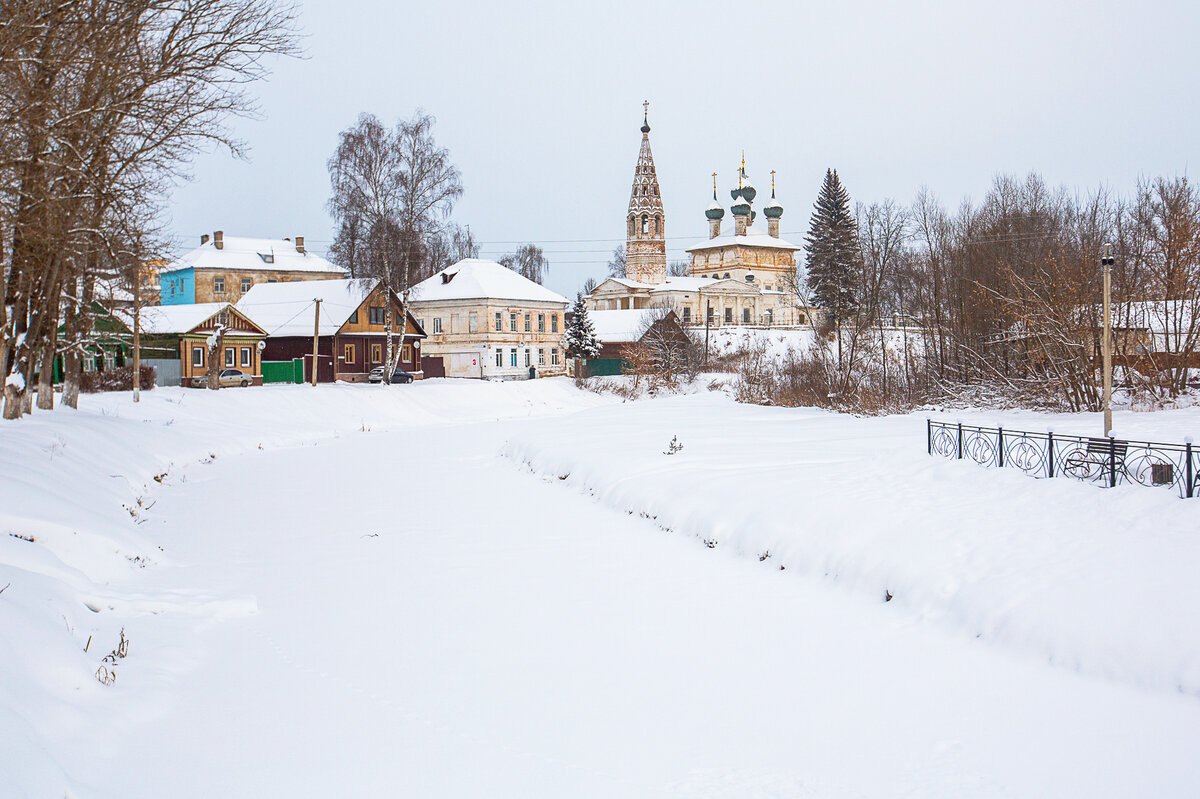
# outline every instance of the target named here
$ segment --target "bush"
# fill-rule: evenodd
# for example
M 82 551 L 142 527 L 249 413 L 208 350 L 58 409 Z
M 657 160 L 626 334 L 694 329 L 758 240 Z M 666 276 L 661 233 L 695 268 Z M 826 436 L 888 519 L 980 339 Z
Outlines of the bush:
M 116 367 L 102 371 L 84 372 L 82 376 L 80 388 L 83 393 L 92 393 L 130 390 L 132 385 L 133 369 L 132 364 L 120 367 Z M 143 364 L 140 369 L 139 384 L 141 390 L 150 390 L 154 388 L 155 382 L 155 371 L 153 366 Z

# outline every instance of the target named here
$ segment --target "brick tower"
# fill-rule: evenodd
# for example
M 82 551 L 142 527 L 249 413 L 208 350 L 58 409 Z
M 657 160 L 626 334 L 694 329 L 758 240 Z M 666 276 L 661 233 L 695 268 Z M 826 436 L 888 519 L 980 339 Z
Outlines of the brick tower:
M 665 239 L 665 220 L 656 173 L 648 136 L 650 129 L 648 122 L 648 100 L 644 104 L 644 122 L 641 128 L 642 138 L 633 183 L 627 218 L 626 278 L 648 284 L 660 284 L 666 282 L 667 270 Z

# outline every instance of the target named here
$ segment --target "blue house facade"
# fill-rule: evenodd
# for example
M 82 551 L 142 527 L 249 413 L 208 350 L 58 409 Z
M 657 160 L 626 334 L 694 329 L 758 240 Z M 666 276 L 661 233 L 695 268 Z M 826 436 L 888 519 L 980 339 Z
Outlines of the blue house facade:
M 195 269 L 191 267 L 160 273 L 160 301 L 162 305 L 195 304 L 196 296 Z

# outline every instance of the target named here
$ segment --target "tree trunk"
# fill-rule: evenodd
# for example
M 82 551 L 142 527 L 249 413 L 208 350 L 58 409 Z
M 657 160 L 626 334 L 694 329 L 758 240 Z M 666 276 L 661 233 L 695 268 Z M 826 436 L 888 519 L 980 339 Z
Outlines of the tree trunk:
M 221 359 L 224 331 L 223 327 L 218 324 L 212 335 L 211 341 L 213 342 L 208 349 L 208 356 L 206 378 L 207 388 L 214 391 L 220 389 L 219 376 L 222 368 Z M 313 370 L 315 375 L 317 366 L 314 358 Z
M 53 373 L 56 350 L 56 336 L 55 331 L 51 331 L 50 339 L 43 345 L 41 354 L 37 394 L 37 408 L 41 410 L 52 410 L 54 406 Z

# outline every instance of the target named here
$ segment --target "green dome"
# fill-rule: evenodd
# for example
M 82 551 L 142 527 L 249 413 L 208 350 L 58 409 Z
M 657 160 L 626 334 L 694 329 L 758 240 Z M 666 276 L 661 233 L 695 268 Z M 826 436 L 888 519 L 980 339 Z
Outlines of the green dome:
M 710 220 L 718 220 L 723 218 L 725 212 L 723 207 L 717 205 L 708 207 L 705 212 L 705 216 Z
M 733 205 L 731 210 L 735 216 L 745 216 L 751 214 L 751 207 L 748 201 L 740 200 Z
M 766 217 L 773 219 L 779 219 L 783 214 L 783 206 L 777 203 L 774 203 L 763 208 Z

